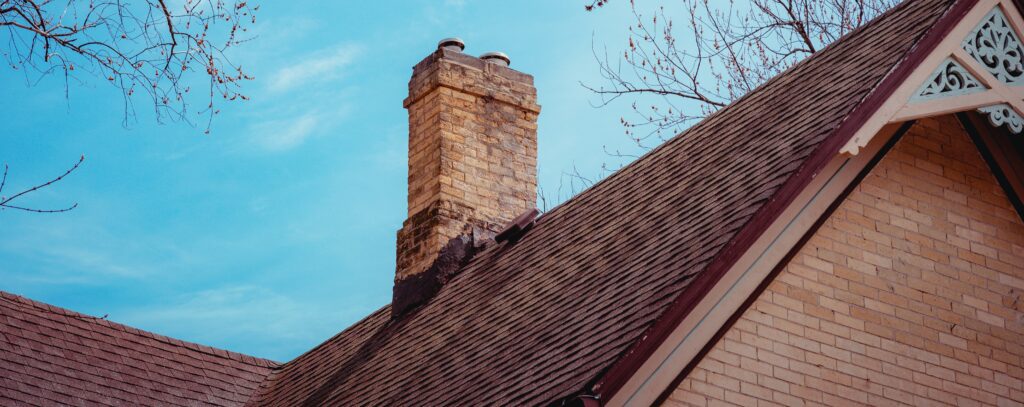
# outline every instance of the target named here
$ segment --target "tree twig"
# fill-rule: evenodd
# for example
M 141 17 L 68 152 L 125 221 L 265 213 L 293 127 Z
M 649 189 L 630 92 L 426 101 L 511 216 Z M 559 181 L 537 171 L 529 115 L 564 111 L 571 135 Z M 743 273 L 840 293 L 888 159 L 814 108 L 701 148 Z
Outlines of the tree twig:
M 646 142 L 654 135 L 661 140 L 678 133 L 686 126 L 729 104 L 774 76 L 896 4 L 897 0 L 751 0 L 747 2 L 712 2 L 705 0 L 682 0 L 679 11 L 685 16 L 685 37 L 693 41 L 686 44 L 677 43 L 677 27 L 664 7 L 658 7 L 648 16 L 633 1 L 629 2 L 634 18 L 626 34 L 626 47 L 618 57 L 610 58 L 607 50 L 601 52 L 592 44 L 594 56 L 605 84 L 599 85 L 580 83 L 597 97 L 596 107 L 604 107 L 623 97 L 632 97 L 633 118 L 621 117 L 626 135 L 644 150 L 653 147 Z M 585 0 L 584 6 L 591 11 L 608 4 L 608 0 Z M 645 135 L 635 134 L 642 129 L 648 130 Z
M 55 213 L 66 212 L 75 209 L 79 203 L 74 203 L 68 207 L 57 209 L 40 209 L 10 204 L 15 200 L 25 195 L 49 186 L 61 180 L 79 168 L 84 161 L 85 157 L 83 154 L 78 161 L 71 167 L 59 176 L 21 191 L 9 197 L 0 196 L 0 210 L 5 209 L 10 209 L 38 213 Z M 0 180 L 0 193 L 2 193 L 4 185 L 5 187 L 9 168 L 7 164 L 4 164 L 4 170 L 2 180 Z
M 207 133 L 214 115 L 218 114 L 217 101 L 249 100 L 241 91 L 241 82 L 254 79 L 228 58 L 228 50 L 249 40 L 248 27 L 255 22 L 255 11 L 259 8 L 241 0 L 214 1 L 184 0 L 181 10 L 174 10 L 166 0 L 143 0 L 136 2 L 117 0 L 69 0 L 62 2 L 47 0 L 4 1 L 0 7 L 0 38 L 5 39 L 8 49 L 2 52 L 9 66 L 43 76 L 60 72 L 68 79 L 84 72 L 98 77 L 119 89 L 125 102 L 125 125 L 135 113 L 131 103 L 136 97 L 145 97 L 151 102 L 157 119 L 167 118 L 193 123 L 194 117 L 188 114 L 193 103 L 201 107 L 194 114 L 207 116 Z M 210 84 L 208 93 L 194 92 L 187 84 L 190 77 L 205 77 Z

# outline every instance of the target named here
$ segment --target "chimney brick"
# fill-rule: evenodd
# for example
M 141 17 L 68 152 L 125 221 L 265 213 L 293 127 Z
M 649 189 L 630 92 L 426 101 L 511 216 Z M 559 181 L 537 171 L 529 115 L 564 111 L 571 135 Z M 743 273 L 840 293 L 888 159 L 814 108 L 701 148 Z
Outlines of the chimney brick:
M 536 201 L 537 118 L 540 111 L 532 76 L 449 49 L 440 48 L 415 66 L 409 85 L 409 97 L 403 102 L 409 113 L 409 141 L 408 218 L 398 233 L 396 282 L 426 270 L 449 240 L 475 230 L 475 235 L 496 233 L 517 216 L 535 207 Z

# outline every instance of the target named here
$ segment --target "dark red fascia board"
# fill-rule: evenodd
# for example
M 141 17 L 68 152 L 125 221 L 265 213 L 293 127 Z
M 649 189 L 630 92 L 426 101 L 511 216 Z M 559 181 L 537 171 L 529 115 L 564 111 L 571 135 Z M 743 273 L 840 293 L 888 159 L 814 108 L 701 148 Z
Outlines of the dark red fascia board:
M 877 165 L 916 122 L 912 120 L 904 123 L 896 132 L 879 152 L 840 195 L 837 200 L 833 202 L 798 242 L 774 268 L 769 274 L 717 332 L 712 338 L 696 355 L 670 385 L 668 388 L 664 389 L 655 404 L 660 406 L 708 353 L 753 304 L 789 263 L 802 249 L 805 244 L 809 241 L 861 182 Z
M 846 119 L 805 161 L 797 171 L 750 220 L 715 258 L 712 262 L 673 302 L 631 348 L 607 370 L 590 389 L 590 393 L 603 403 L 611 398 L 643 364 L 707 294 L 711 289 L 809 184 L 840 151 L 840 150 L 893 93 L 914 70 L 977 2 L 977 0 L 958 0 L 923 36 L 891 73 L 882 80 L 879 84 Z
M 655 404 L 660 405 L 670 396 L 673 391 L 710 351 L 715 345 L 760 296 L 802 248 L 816 233 L 861 182 L 877 165 L 916 122 L 912 120 L 904 123 L 881 150 L 843 192 L 837 200 L 831 204 L 826 211 L 763 281 L 696 356 L 661 394 Z M 977 114 L 957 113 L 955 115 L 962 124 L 966 132 L 972 139 L 1020 215 L 1024 220 L 1024 204 L 1007 179 L 1003 168 L 999 165 L 985 142 L 976 123 L 983 120 L 977 117 Z M 1019 156 L 1013 158 L 1020 160 Z

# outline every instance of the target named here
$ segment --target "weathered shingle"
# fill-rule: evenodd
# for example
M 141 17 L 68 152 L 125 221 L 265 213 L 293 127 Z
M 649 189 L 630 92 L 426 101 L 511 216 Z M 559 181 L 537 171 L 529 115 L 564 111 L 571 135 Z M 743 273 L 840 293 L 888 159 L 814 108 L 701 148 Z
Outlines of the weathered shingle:
M 311 351 L 286 364 L 268 378 L 250 404 L 289 405 L 307 403 L 339 405 L 540 405 L 578 393 L 594 383 L 651 325 L 759 211 L 815 150 L 892 70 L 951 5 L 951 0 L 910 0 L 775 79 L 540 218 L 534 228 L 518 243 L 493 246 L 479 255 L 429 303 L 399 321 L 391 321 L 386 307 Z
M 266 360 L 173 339 L 34 301 L 0 290 L 0 405 L 224 405 L 242 405 L 277 363 Z

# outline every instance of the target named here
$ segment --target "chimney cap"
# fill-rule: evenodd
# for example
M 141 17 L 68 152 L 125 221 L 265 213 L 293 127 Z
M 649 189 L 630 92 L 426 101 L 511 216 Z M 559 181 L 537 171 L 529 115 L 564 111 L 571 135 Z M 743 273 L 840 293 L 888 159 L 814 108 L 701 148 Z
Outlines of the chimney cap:
M 450 38 L 445 38 L 439 41 L 438 45 L 438 49 L 447 49 L 453 51 L 462 52 L 465 48 L 465 44 L 463 40 L 457 37 L 448 37 Z
M 488 62 L 497 64 L 506 67 L 510 66 L 510 58 L 505 53 L 501 52 L 488 52 L 481 55 L 480 58 Z

